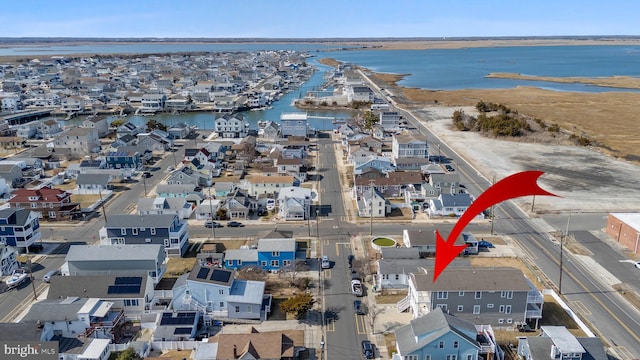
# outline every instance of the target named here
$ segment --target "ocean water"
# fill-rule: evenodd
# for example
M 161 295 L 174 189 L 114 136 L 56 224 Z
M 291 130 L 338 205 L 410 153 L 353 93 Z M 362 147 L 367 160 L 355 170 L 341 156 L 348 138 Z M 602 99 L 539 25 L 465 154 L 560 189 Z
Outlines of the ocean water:
M 398 84 L 403 86 L 437 90 L 482 89 L 512 88 L 516 86 L 532 86 L 561 91 L 601 92 L 610 91 L 628 91 L 630 90 L 577 84 L 563 84 L 551 82 L 484 78 L 488 74 L 498 72 L 517 73 L 536 76 L 577 77 L 640 76 L 640 46 L 536 46 L 451 49 L 417 50 L 391 50 L 387 51 L 363 50 L 335 52 L 325 55 L 341 61 L 354 63 L 378 72 L 400 74 L 409 74 Z

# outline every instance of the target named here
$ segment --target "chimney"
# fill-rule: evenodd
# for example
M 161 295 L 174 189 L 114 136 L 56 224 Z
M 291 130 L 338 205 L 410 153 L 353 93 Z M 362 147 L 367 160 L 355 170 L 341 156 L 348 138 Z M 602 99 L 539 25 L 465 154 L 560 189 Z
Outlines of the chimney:
M 235 344 L 233 347 L 233 358 L 236 359 L 238 358 L 237 351 L 237 347 Z

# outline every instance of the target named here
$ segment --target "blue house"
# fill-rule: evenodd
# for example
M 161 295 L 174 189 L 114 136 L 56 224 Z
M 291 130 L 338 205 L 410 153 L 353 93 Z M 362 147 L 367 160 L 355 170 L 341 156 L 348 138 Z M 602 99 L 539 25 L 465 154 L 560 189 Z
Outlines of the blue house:
M 116 169 L 137 169 L 141 168 L 142 164 L 140 153 L 136 151 L 115 151 L 113 152 L 108 152 L 106 156 L 106 162 L 107 168 Z
M 0 210 L 0 243 L 15 247 L 21 247 L 25 248 L 32 245 L 41 238 L 39 219 L 38 213 L 26 209 L 10 208 Z
M 296 243 L 295 239 L 284 232 L 274 231 L 265 237 L 258 240 L 257 252 L 259 264 L 264 270 L 271 271 L 277 271 L 289 268 L 295 264 L 295 257 Z
M 148 244 L 159 244 L 163 245 L 167 256 L 182 256 L 186 251 L 189 245 L 188 241 L 189 235 L 187 222 L 183 220 L 176 214 L 150 215 L 118 214 L 120 215 L 109 215 L 104 227 L 99 230 L 100 241 L 102 245 Z
M 395 330 L 397 352 L 392 360 L 478 360 L 482 359 L 491 360 L 503 358 L 502 350 L 496 345 L 495 336 L 490 325 L 477 325 L 445 313 L 440 308 L 436 308 L 424 316 L 413 320 L 409 324 Z

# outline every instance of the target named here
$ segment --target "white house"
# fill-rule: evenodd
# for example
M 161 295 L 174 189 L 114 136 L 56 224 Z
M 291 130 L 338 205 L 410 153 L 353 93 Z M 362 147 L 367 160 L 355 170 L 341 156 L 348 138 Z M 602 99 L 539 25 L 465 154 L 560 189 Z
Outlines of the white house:
M 400 129 L 400 124 L 401 116 L 399 112 L 395 111 L 382 111 L 379 115 L 380 124 L 385 131 L 395 131 Z
M 171 197 L 167 198 L 163 197 L 149 198 L 138 198 L 137 210 L 139 215 L 158 214 L 158 215 L 165 214 L 174 214 L 183 219 L 187 219 L 191 216 L 193 209 L 192 204 L 187 202 L 185 197 Z
M 79 112 L 84 110 L 85 102 L 83 98 L 75 96 L 71 96 L 66 98 L 61 101 L 61 111 L 66 112 Z
M 214 128 L 216 133 L 219 138 L 243 138 L 247 136 L 248 132 L 248 124 L 244 120 L 244 115 L 240 114 L 226 114 L 222 116 L 217 118 L 214 123 Z
M 281 189 L 278 195 L 278 215 L 281 219 L 288 220 L 303 220 L 307 219 L 311 216 L 310 211 L 310 206 L 312 199 L 312 190 L 306 188 L 289 186 Z
M 250 187 L 250 194 L 256 197 L 263 194 L 269 194 L 275 197 L 279 193 L 281 189 L 292 186 L 294 183 L 294 177 L 289 175 L 272 176 L 254 175 L 249 179 Z
M 284 113 L 280 115 L 281 132 L 281 136 L 285 138 L 289 136 L 297 136 L 306 137 L 308 132 L 307 113 Z
M 427 137 L 424 135 L 405 131 L 400 134 L 394 134 L 392 138 L 392 154 L 394 159 L 405 158 L 429 158 L 428 150 Z
M 162 94 L 144 94 L 142 97 L 140 111 L 144 113 L 145 112 L 150 112 L 152 113 L 163 110 L 165 107 L 166 99 L 166 95 Z
M 385 199 L 383 195 L 376 190 L 372 191 L 364 191 L 359 197 L 357 201 L 358 212 L 358 216 L 363 217 L 369 217 L 384 218 L 387 214 L 391 212 L 391 205 L 389 201 Z
M 468 208 L 471 204 L 473 200 L 469 194 L 463 193 L 453 195 L 451 194 L 440 194 L 437 199 L 430 199 L 428 212 L 430 217 L 437 216 L 461 216 Z M 482 212 L 476 217 L 479 218 L 485 218 Z
M 59 135 L 54 141 L 54 147 L 59 148 L 69 148 L 73 154 L 86 155 L 100 151 L 101 146 L 97 130 L 92 128 L 85 128 L 75 127 Z

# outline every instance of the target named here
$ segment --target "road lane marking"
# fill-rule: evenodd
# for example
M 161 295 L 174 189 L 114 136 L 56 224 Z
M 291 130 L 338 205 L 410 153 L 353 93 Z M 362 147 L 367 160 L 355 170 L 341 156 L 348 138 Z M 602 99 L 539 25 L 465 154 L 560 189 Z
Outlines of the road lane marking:
M 335 320 L 332 318 L 326 318 L 326 331 L 329 332 L 335 332 Z
M 588 308 L 582 301 L 570 301 L 569 303 L 578 310 L 576 311 L 580 313 L 581 313 L 584 315 L 592 315 L 591 311 Z
M 325 269 L 323 272 L 323 277 L 326 279 L 331 279 L 332 276 L 331 271 L 330 269 Z
M 355 315 L 355 319 L 357 334 L 361 335 L 366 334 L 367 334 L 366 327 L 366 317 L 362 315 L 354 314 Z
M 620 360 L 631 360 L 635 359 L 635 356 L 624 346 L 614 346 L 612 348 L 615 353 L 620 356 Z

